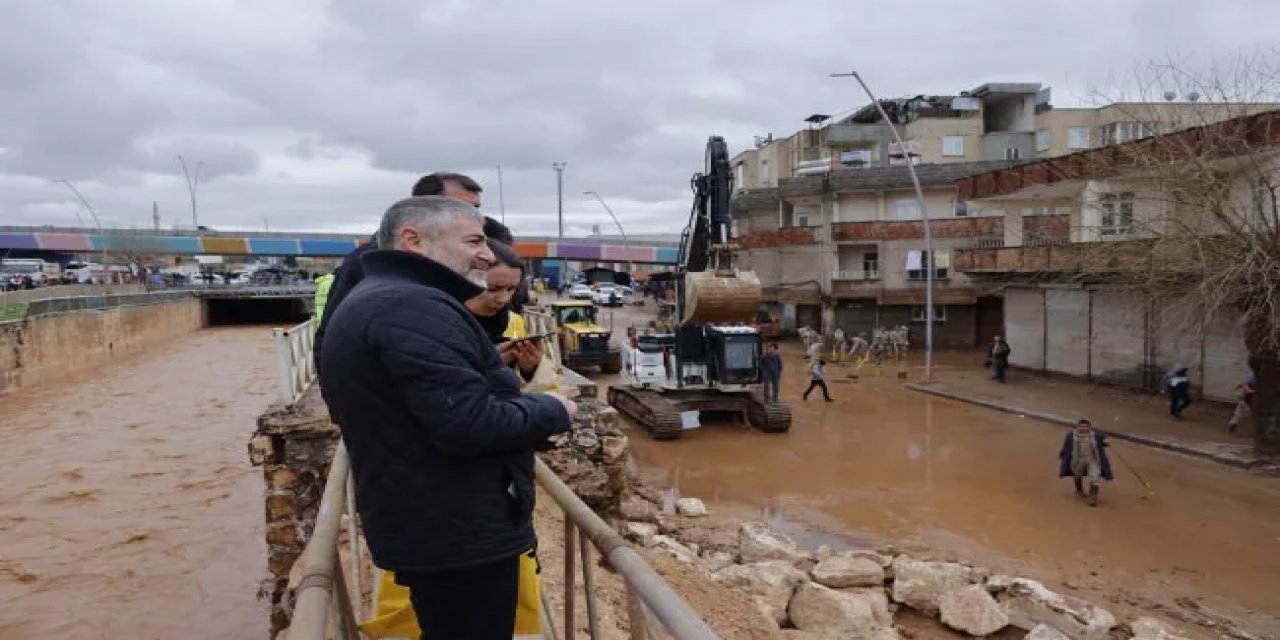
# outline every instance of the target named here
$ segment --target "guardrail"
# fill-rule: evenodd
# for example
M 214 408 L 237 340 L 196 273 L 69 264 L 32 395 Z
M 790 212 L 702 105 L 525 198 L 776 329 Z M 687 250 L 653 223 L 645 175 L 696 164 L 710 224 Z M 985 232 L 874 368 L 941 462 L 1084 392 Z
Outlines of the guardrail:
M 593 548 L 624 578 L 632 640 L 650 640 L 659 628 L 677 640 L 718 640 L 718 636 L 678 594 L 644 560 L 640 554 L 572 492 L 539 458 L 535 462 L 536 480 L 564 512 L 565 535 L 563 635 L 557 632 L 543 591 L 541 618 L 544 636 L 552 640 L 575 640 L 578 619 L 575 598 L 576 571 L 582 570 L 588 637 L 594 640 L 600 637 L 595 592 Z M 339 442 L 328 475 L 311 538 L 297 562 L 294 610 L 288 634 L 289 640 L 358 640 L 357 621 L 363 613 L 352 602 L 363 602 L 358 580 L 362 560 L 359 550 L 359 530 L 352 497 L 353 485 L 346 448 Z M 339 556 L 344 507 L 348 515 L 349 565 L 345 569 Z M 348 590 L 347 575 L 355 578 L 354 592 Z M 335 621 L 330 635 L 330 620 Z
M 313 318 L 288 329 L 274 328 L 273 333 L 277 357 L 280 386 L 280 400 L 287 404 L 294 404 L 302 395 L 316 376 L 313 354 L 314 350 L 314 335 L 317 324 Z
M 169 302 L 190 298 L 192 293 L 185 291 L 111 295 L 81 296 L 58 298 L 50 298 L 12 304 L 0 301 L 0 322 L 13 322 L 55 315 L 128 306 L 139 306 Z

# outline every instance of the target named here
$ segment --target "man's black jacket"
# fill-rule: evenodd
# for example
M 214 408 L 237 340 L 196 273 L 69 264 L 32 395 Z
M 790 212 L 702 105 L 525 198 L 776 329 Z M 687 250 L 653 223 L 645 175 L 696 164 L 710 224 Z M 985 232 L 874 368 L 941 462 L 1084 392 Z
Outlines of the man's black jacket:
M 376 565 L 395 571 L 429 571 L 487 564 L 524 552 L 536 543 L 531 523 L 534 496 L 533 460 L 535 444 L 569 427 L 569 416 L 558 400 L 545 394 L 521 395 L 518 376 L 502 364 L 489 338 L 462 303 L 481 289 L 437 262 L 409 252 L 379 249 L 363 256 L 365 277 L 333 315 L 323 347 L 321 382 L 331 412 L 341 429 L 355 473 L 357 505 Z
M 334 312 L 350 293 L 364 278 L 362 258 L 365 254 L 377 249 L 376 238 L 371 238 L 369 242 L 361 245 L 347 254 L 338 268 L 334 273 L 335 277 L 328 294 L 325 309 L 316 309 L 317 313 L 322 313 L 320 325 L 317 329 L 313 341 L 315 366 L 319 372 L 322 367 L 321 357 L 323 341 L 327 333 L 329 324 Z

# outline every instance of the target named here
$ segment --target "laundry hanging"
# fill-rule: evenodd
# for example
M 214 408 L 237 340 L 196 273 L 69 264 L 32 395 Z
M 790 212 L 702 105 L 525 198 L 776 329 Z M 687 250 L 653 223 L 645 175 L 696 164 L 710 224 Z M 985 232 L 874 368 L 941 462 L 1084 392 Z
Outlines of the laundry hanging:
M 922 269 L 922 251 L 908 251 L 906 261 L 906 269 L 909 271 L 917 271 Z

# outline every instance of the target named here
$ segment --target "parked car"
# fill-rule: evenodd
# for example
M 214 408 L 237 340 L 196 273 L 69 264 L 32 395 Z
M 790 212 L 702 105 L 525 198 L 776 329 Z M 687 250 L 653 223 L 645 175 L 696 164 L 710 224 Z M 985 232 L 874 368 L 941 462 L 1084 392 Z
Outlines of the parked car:
M 624 287 L 614 285 L 606 284 L 596 289 L 592 294 L 592 301 L 601 306 L 621 306 L 627 304 L 628 298 L 629 290 Z
M 571 288 L 569 293 L 571 299 L 578 299 L 591 300 L 593 292 L 589 286 L 584 284 L 576 284 Z

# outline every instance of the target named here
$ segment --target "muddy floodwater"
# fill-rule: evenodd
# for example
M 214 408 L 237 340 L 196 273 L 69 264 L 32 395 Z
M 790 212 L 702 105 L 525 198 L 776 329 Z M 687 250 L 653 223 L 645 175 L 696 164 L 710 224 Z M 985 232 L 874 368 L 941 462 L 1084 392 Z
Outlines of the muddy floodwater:
M 0 454 L 3 458 L 0 487 L 0 638 L 198 638 L 259 639 L 266 635 L 266 614 L 254 596 L 265 569 L 260 475 L 247 461 L 246 443 L 258 415 L 275 396 L 274 358 L 269 327 L 208 328 L 86 375 L 0 397 Z
M 1245 620 L 1255 629 L 1280 633 L 1280 481 L 1118 440 L 1110 444 L 1117 482 L 1103 484 L 1101 506 L 1092 509 L 1073 496 L 1070 479 L 1057 479 L 1058 453 L 1065 431 L 1053 425 L 935 398 L 905 389 L 892 368 L 879 377 L 868 367 L 851 379 L 852 367 L 828 367 L 828 380 L 835 402 L 825 404 L 816 390 L 807 403 L 799 399 L 808 383 L 797 343 L 784 346 L 785 368 L 781 399 L 793 407 L 794 425 L 788 434 L 762 434 L 728 422 L 711 423 L 674 441 L 656 442 L 636 427 L 631 430 L 633 452 L 643 476 L 715 505 L 747 507 L 811 543 L 856 546 L 890 543 L 913 551 L 983 563 L 998 570 L 1023 572 L 1062 588 L 1114 604 L 1174 603 L 1178 597 L 1200 598 L 1205 607 Z M 1126 466 L 1125 461 L 1152 484 L 1156 495 L 1148 496 Z M 618 313 L 614 327 L 620 335 L 632 314 Z M 909 380 L 919 379 L 921 371 L 908 365 Z M 944 359 L 937 375 L 944 376 L 949 365 Z

